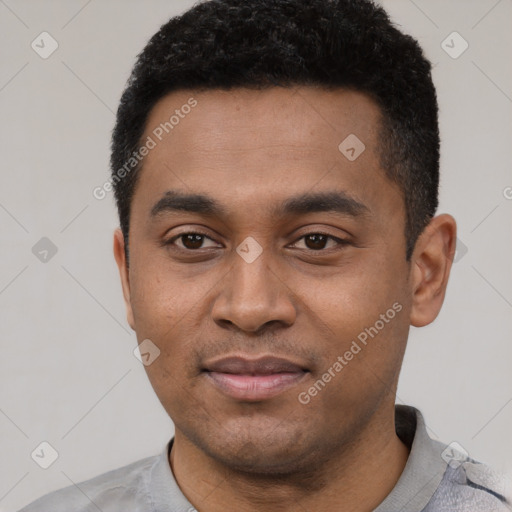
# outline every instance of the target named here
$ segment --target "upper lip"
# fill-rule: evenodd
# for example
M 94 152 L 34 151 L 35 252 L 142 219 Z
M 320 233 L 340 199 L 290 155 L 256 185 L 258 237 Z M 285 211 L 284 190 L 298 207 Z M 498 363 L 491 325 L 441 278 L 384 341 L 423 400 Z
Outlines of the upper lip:
M 260 375 L 266 375 L 287 372 L 294 373 L 306 371 L 304 367 L 287 359 L 273 356 L 264 356 L 256 359 L 242 356 L 229 356 L 213 360 L 204 366 L 205 371 L 233 374 Z

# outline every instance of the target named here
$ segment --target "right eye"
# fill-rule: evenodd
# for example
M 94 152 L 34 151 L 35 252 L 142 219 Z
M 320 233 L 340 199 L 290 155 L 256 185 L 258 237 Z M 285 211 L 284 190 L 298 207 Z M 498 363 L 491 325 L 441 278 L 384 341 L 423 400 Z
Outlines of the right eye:
M 218 247 L 218 244 L 204 233 L 196 232 L 186 232 L 174 236 L 170 239 L 164 242 L 164 245 L 167 246 L 173 245 L 183 250 L 190 250 L 192 251 L 209 247 Z M 203 245 L 206 241 L 210 241 L 212 243 L 207 246 Z

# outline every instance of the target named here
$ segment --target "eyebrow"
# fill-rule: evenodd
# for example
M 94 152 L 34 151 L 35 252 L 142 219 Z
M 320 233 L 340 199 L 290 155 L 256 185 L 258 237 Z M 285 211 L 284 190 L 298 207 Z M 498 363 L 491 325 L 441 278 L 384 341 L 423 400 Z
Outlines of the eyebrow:
M 365 205 L 344 192 L 336 192 L 305 193 L 288 198 L 282 203 L 271 208 L 271 214 L 275 216 L 300 215 L 319 212 L 334 212 L 354 217 L 369 213 L 370 209 Z M 182 211 L 201 214 L 213 217 L 220 217 L 228 215 L 226 208 L 213 198 L 203 194 L 189 194 L 177 191 L 167 191 L 163 196 L 151 209 L 150 216 L 153 218 L 169 212 Z

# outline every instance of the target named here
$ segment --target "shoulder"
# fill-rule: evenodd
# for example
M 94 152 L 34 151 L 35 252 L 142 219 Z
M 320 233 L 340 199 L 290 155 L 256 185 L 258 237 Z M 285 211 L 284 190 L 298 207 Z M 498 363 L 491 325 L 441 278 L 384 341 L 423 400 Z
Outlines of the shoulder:
M 450 450 L 454 457 L 449 460 L 442 480 L 432 500 L 429 504 L 431 508 L 427 507 L 424 512 L 436 511 L 487 512 L 512 512 L 511 485 L 510 478 L 494 470 L 485 464 L 478 462 L 463 454 Z
M 410 449 L 410 455 L 403 473 L 393 491 L 379 508 L 379 512 L 393 512 L 397 510 L 413 510 L 425 512 L 512 512 L 511 485 L 510 478 L 471 458 L 461 445 L 455 442 L 448 444 L 432 439 L 428 434 L 426 424 L 420 411 L 412 407 L 396 405 L 396 430 L 399 437 Z
M 20 510 L 19 512 L 70 512 L 96 512 L 100 510 L 107 512 L 123 510 L 123 512 L 141 512 L 147 509 L 146 505 L 149 499 L 148 483 L 152 467 L 158 462 L 159 455 L 146 458 L 102 474 L 85 481 L 71 485 L 43 496 Z

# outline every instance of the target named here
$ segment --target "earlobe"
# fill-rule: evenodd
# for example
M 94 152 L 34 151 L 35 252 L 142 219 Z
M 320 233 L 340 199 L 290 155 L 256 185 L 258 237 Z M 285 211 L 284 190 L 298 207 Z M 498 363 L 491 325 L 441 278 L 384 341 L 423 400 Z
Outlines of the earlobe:
M 131 304 L 131 296 L 129 276 L 129 270 L 126 262 L 124 237 L 121 229 L 117 228 L 114 232 L 113 245 L 114 256 L 118 266 L 127 316 L 128 323 L 133 330 L 135 330 L 135 325 L 133 312 Z
M 456 223 L 452 216 L 444 214 L 433 218 L 418 239 L 412 256 L 411 275 L 411 281 L 412 304 L 410 321 L 412 326 L 419 327 L 427 325 L 436 318 L 443 304 L 447 285 L 455 250 L 456 236 Z

